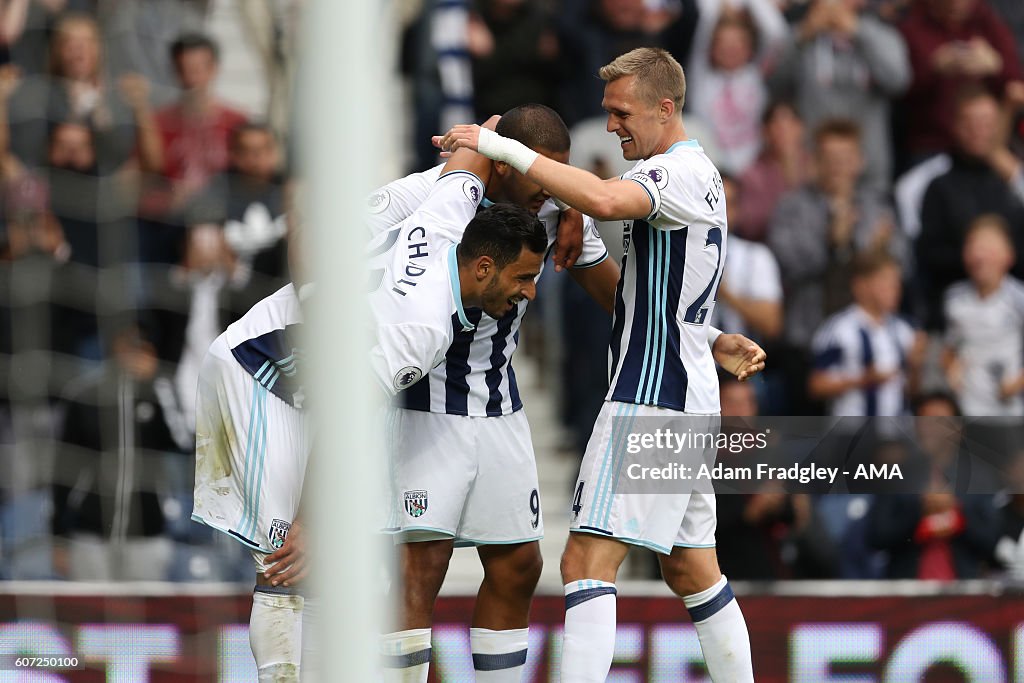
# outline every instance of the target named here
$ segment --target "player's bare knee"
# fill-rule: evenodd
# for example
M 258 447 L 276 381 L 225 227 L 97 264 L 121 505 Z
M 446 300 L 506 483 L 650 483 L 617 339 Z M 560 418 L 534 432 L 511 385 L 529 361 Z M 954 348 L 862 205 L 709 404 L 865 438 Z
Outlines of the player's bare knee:
M 480 555 L 485 573 L 485 582 L 500 592 L 529 597 L 532 595 L 540 578 L 543 567 L 543 560 L 538 543 L 532 542 L 513 547 L 509 546 L 480 547 Z
M 679 596 L 692 595 L 708 588 L 716 583 L 721 576 L 714 548 L 675 548 L 671 554 L 659 557 L 663 577 L 667 585 Z
M 565 583 L 586 578 L 597 578 L 587 575 L 591 570 L 592 558 L 589 556 L 585 540 L 571 534 L 568 540 L 560 562 L 560 570 L 563 582 Z

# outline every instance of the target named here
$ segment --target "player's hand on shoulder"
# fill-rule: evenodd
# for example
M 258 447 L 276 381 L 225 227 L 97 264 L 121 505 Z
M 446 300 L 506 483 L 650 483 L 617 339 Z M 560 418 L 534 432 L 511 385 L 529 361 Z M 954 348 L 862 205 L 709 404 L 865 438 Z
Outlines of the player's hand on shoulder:
M 270 580 L 272 585 L 290 587 L 304 580 L 308 574 L 308 564 L 306 556 L 306 536 L 304 524 L 297 518 L 293 523 L 282 546 L 266 558 L 267 569 L 263 575 Z

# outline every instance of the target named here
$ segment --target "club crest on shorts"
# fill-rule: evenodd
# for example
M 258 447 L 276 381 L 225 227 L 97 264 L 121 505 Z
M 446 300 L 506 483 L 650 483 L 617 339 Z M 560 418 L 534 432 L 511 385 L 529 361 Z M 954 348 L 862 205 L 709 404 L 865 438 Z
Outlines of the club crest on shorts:
M 282 547 L 285 541 L 291 526 L 291 523 L 278 519 L 273 519 L 268 535 L 271 547 L 278 549 Z
M 409 515 L 416 519 L 421 516 L 426 512 L 428 505 L 428 494 L 426 490 L 414 490 L 404 492 L 404 502 L 405 508 Z

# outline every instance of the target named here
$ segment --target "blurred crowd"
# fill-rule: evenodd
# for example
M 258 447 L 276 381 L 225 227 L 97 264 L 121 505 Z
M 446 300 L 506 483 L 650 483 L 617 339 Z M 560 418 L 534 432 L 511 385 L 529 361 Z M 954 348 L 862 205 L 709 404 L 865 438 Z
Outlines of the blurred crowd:
M 604 124 L 598 68 L 634 46 L 659 45 L 673 53 L 688 73 L 685 123 L 723 172 L 731 230 L 715 325 L 756 339 L 770 353 L 767 373 L 749 385 L 722 379 L 723 415 L 926 416 L 945 421 L 941 439 L 922 434 L 916 444 L 934 473 L 932 488 L 921 495 L 794 495 L 777 488 L 719 498 L 719 552 L 724 571 L 733 579 L 822 578 L 965 578 L 1024 573 L 1024 458 L 1014 452 L 1021 439 L 996 429 L 1013 486 L 981 496 L 958 489 L 951 473 L 968 438 L 961 418 L 1001 418 L 1016 427 L 1024 413 L 1024 260 L 1024 42 L 1024 4 L 1018 0 L 425 0 L 404 4 L 400 65 L 411 98 L 409 172 L 438 163 L 429 135 L 533 101 L 554 107 L 572 128 L 572 162 L 609 178 L 629 168 Z M 195 388 L 200 359 L 214 337 L 253 303 L 286 283 L 294 37 L 300 0 L 0 0 L 0 578 L 246 580 L 252 571 L 236 545 L 190 522 Z M 608 316 L 561 275 L 547 272 L 535 312 L 524 327 L 525 350 L 540 356 L 546 388 L 558 393 L 569 452 L 581 453 L 605 391 Z M 621 256 L 621 224 L 602 224 L 601 232 L 612 253 Z M 219 78 L 223 64 L 242 50 L 251 67 Z M 242 104 L 225 94 L 242 82 L 261 94 Z
M 416 167 L 436 164 L 427 133 L 470 118 L 478 121 L 526 101 L 542 102 L 558 110 L 572 130 L 572 162 L 609 178 L 626 170 L 613 135 L 606 133 L 597 68 L 629 49 L 647 44 L 666 48 L 684 65 L 687 77 L 685 125 L 723 172 L 731 235 L 713 322 L 720 328 L 749 335 L 768 349 L 769 363 L 763 378 L 747 386 L 723 379 L 723 415 L 875 416 L 928 415 L 951 421 L 940 439 L 918 434 L 915 447 L 935 471 L 924 495 L 793 495 L 768 486 L 762 494 L 719 496 L 719 555 L 730 578 L 973 578 L 1008 573 L 1024 577 L 1024 481 L 1011 482 L 1024 407 L 1024 281 L 1024 156 L 1024 4 L 1017 0 L 439 0 L 425 3 L 405 32 L 403 64 L 416 100 Z M 582 453 L 605 389 L 607 318 L 565 279 L 546 273 L 533 332 L 553 389 L 560 392 L 569 452 Z M 950 465 L 969 441 L 1004 453 L 1000 478 L 978 496 L 957 489 Z M 614 253 L 622 226 L 604 223 L 601 234 Z
M 287 283 L 287 211 L 291 186 L 286 147 L 291 101 L 292 37 L 299 3 L 292 0 L 1 0 L 0 5 L 0 388 L 0 578 L 225 580 L 252 574 L 237 545 L 190 521 L 196 390 L 200 361 L 214 338 L 254 303 Z M 230 98 L 239 80 L 258 84 L 256 97 Z M 223 61 L 230 58 L 235 69 L 230 78 L 219 78 Z

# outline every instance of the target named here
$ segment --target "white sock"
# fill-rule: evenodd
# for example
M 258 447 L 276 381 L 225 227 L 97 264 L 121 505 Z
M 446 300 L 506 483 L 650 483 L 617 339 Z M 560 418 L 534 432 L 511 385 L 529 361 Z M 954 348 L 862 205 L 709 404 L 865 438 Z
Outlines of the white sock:
M 480 628 L 470 628 L 470 637 L 476 683 L 519 683 L 526 662 L 528 645 L 528 628 L 505 630 L 498 631 Z
M 428 675 L 431 652 L 431 629 L 413 629 L 382 635 L 380 642 L 383 661 L 384 683 L 426 683 Z
M 564 585 L 566 611 L 561 668 L 561 683 L 604 683 L 610 670 L 614 653 L 616 626 L 616 589 L 614 584 L 597 580 L 585 579 Z
M 253 592 L 253 605 L 250 621 L 250 644 L 257 666 L 259 683 L 299 683 L 300 671 L 302 644 L 302 616 L 304 601 L 301 595 L 265 592 L 258 590 Z
M 714 586 L 697 594 L 682 597 L 694 623 L 707 667 L 713 683 L 754 683 L 748 631 L 742 613 L 724 574 Z

